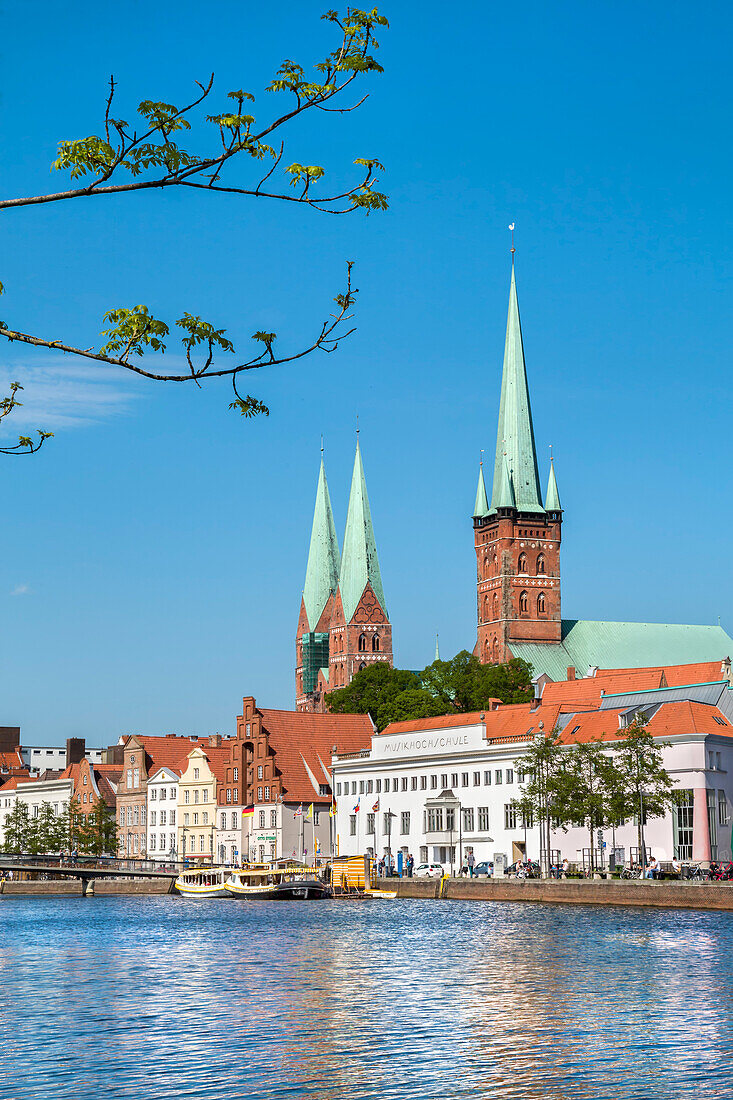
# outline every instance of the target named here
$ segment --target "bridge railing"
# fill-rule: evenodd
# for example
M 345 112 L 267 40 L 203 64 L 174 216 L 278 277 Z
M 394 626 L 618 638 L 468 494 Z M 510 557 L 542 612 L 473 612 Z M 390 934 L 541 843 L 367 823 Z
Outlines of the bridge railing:
M 43 855 L 28 853 L 15 853 L 11 854 L 0 854 L 0 869 L 8 869 L 18 866 L 31 866 L 51 869 L 58 868 L 71 868 L 128 872 L 177 874 L 193 865 L 189 861 L 133 859 L 80 854 L 76 856 Z

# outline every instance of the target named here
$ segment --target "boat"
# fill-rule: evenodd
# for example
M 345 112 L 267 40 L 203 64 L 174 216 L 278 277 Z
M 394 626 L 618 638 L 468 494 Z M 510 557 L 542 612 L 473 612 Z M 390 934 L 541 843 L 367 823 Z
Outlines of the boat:
M 184 871 L 179 875 L 174 884 L 177 891 L 184 897 L 197 899 L 218 898 L 228 898 L 232 896 L 226 885 L 227 878 L 230 873 L 229 868 L 206 867 Z
M 297 863 L 272 865 L 268 867 L 248 868 L 232 871 L 225 884 L 231 895 L 238 898 L 254 900 L 307 900 L 332 896 L 330 888 L 321 878 L 317 869 L 309 868 Z

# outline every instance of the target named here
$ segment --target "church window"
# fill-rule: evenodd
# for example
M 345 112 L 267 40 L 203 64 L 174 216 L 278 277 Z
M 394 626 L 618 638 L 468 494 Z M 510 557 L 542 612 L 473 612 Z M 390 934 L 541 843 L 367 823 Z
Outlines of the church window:
M 360 671 L 364 670 L 366 666 L 364 662 L 361 662 L 359 666 L 359 671 Z
M 520 593 L 519 602 L 519 609 L 521 614 L 527 614 L 529 610 L 529 604 L 527 592 L 525 591 Z
M 545 558 L 543 554 L 539 554 L 537 560 L 537 564 L 536 568 L 537 574 L 545 574 L 546 570 L 545 565 Z
M 520 553 L 518 561 L 518 569 L 519 573 L 527 573 L 527 558 L 525 553 Z
M 494 636 L 493 643 L 493 658 L 495 661 L 498 660 L 499 648 L 499 644 L 498 639 Z
M 537 608 L 538 614 L 546 614 L 546 604 L 545 597 L 544 593 L 539 593 L 537 600 Z
M 360 653 L 366 650 L 366 635 L 362 633 L 359 637 L 358 642 L 358 649 Z
M 498 618 L 499 604 L 499 594 L 496 590 L 493 595 L 494 619 Z
M 380 639 L 378 634 L 375 634 L 372 639 L 372 652 L 379 652 L 380 648 Z
M 484 595 L 483 602 L 483 617 L 484 621 L 488 621 L 489 617 L 489 599 L 488 595 Z

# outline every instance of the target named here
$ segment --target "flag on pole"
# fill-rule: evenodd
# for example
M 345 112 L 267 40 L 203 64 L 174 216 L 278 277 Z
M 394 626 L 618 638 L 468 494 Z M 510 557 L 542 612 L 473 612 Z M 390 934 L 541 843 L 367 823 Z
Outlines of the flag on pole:
M 356 805 L 355 804 L 353 812 L 358 814 L 360 807 L 360 798 L 359 798 Z
M 244 807 L 242 812 L 244 817 L 253 816 L 254 812 L 254 805 Z
M 313 818 L 314 809 L 314 805 L 311 803 L 309 807 L 305 816 L 309 820 Z
M 294 810 L 294 816 L 297 817 L 302 816 L 303 811 L 302 804 L 297 807 L 298 808 Z
M 337 810 L 337 805 L 335 799 L 331 804 L 329 812 L 329 816 L 332 817 L 336 816 Z
M 380 799 L 378 798 L 374 804 L 373 807 L 373 812 L 378 812 L 380 804 Z

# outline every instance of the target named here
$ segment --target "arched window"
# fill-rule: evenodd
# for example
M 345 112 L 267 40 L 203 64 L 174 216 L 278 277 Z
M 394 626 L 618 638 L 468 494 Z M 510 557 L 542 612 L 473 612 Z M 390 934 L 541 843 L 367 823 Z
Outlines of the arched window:
M 537 611 L 539 615 L 546 614 L 546 605 L 545 596 L 542 592 L 538 594 L 537 603 Z
M 498 618 L 499 606 L 499 594 L 496 590 L 493 595 L 494 620 Z
M 365 652 L 367 647 L 366 644 L 366 634 L 360 634 L 358 641 L 358 648 L 359 652 Z
M 525 553 L 520 553 L 518 561 L 518 569 L 519 573 L 527 573 L 527 557 Z
M 372 639 L 372 651 L 377 653 L 380 649 L 380 642 L 379 635 L 375 634 Z
M 366 666 L 364 662 L 361 662 L 359 666 L 359 671 L 364 670 Z
M 495 552 L 492 557 L 492 562 L 491 560 L 493 574 L 494 573 L 495 575 L 498 571 L 498 560 L 497 555 Z
M 483 560 L 483 573 L 485 579 L 489 576 L 490 566 L 490 559 L 488 554 L 485 554 Z
M 489 598 L 487 594 L 485 594 L 483 600 L 483 621 L 488 621 L 489 617 Z
M 493 643 L 493 659 L 498 661 L 499 649 L 499 644 L 498 639 L 494 636 Z
M 540 553 L 537 558 L 536 569 L 537 574 L 545 574 L 546 570 L 545 565 L 545 559 L 544 554 Z
M 520 595 L 519 600 L 519 606 L 520 614 L 527 614 L 529 610 L 528 599 L 528 595 L 526 591 L 522 591 Z

